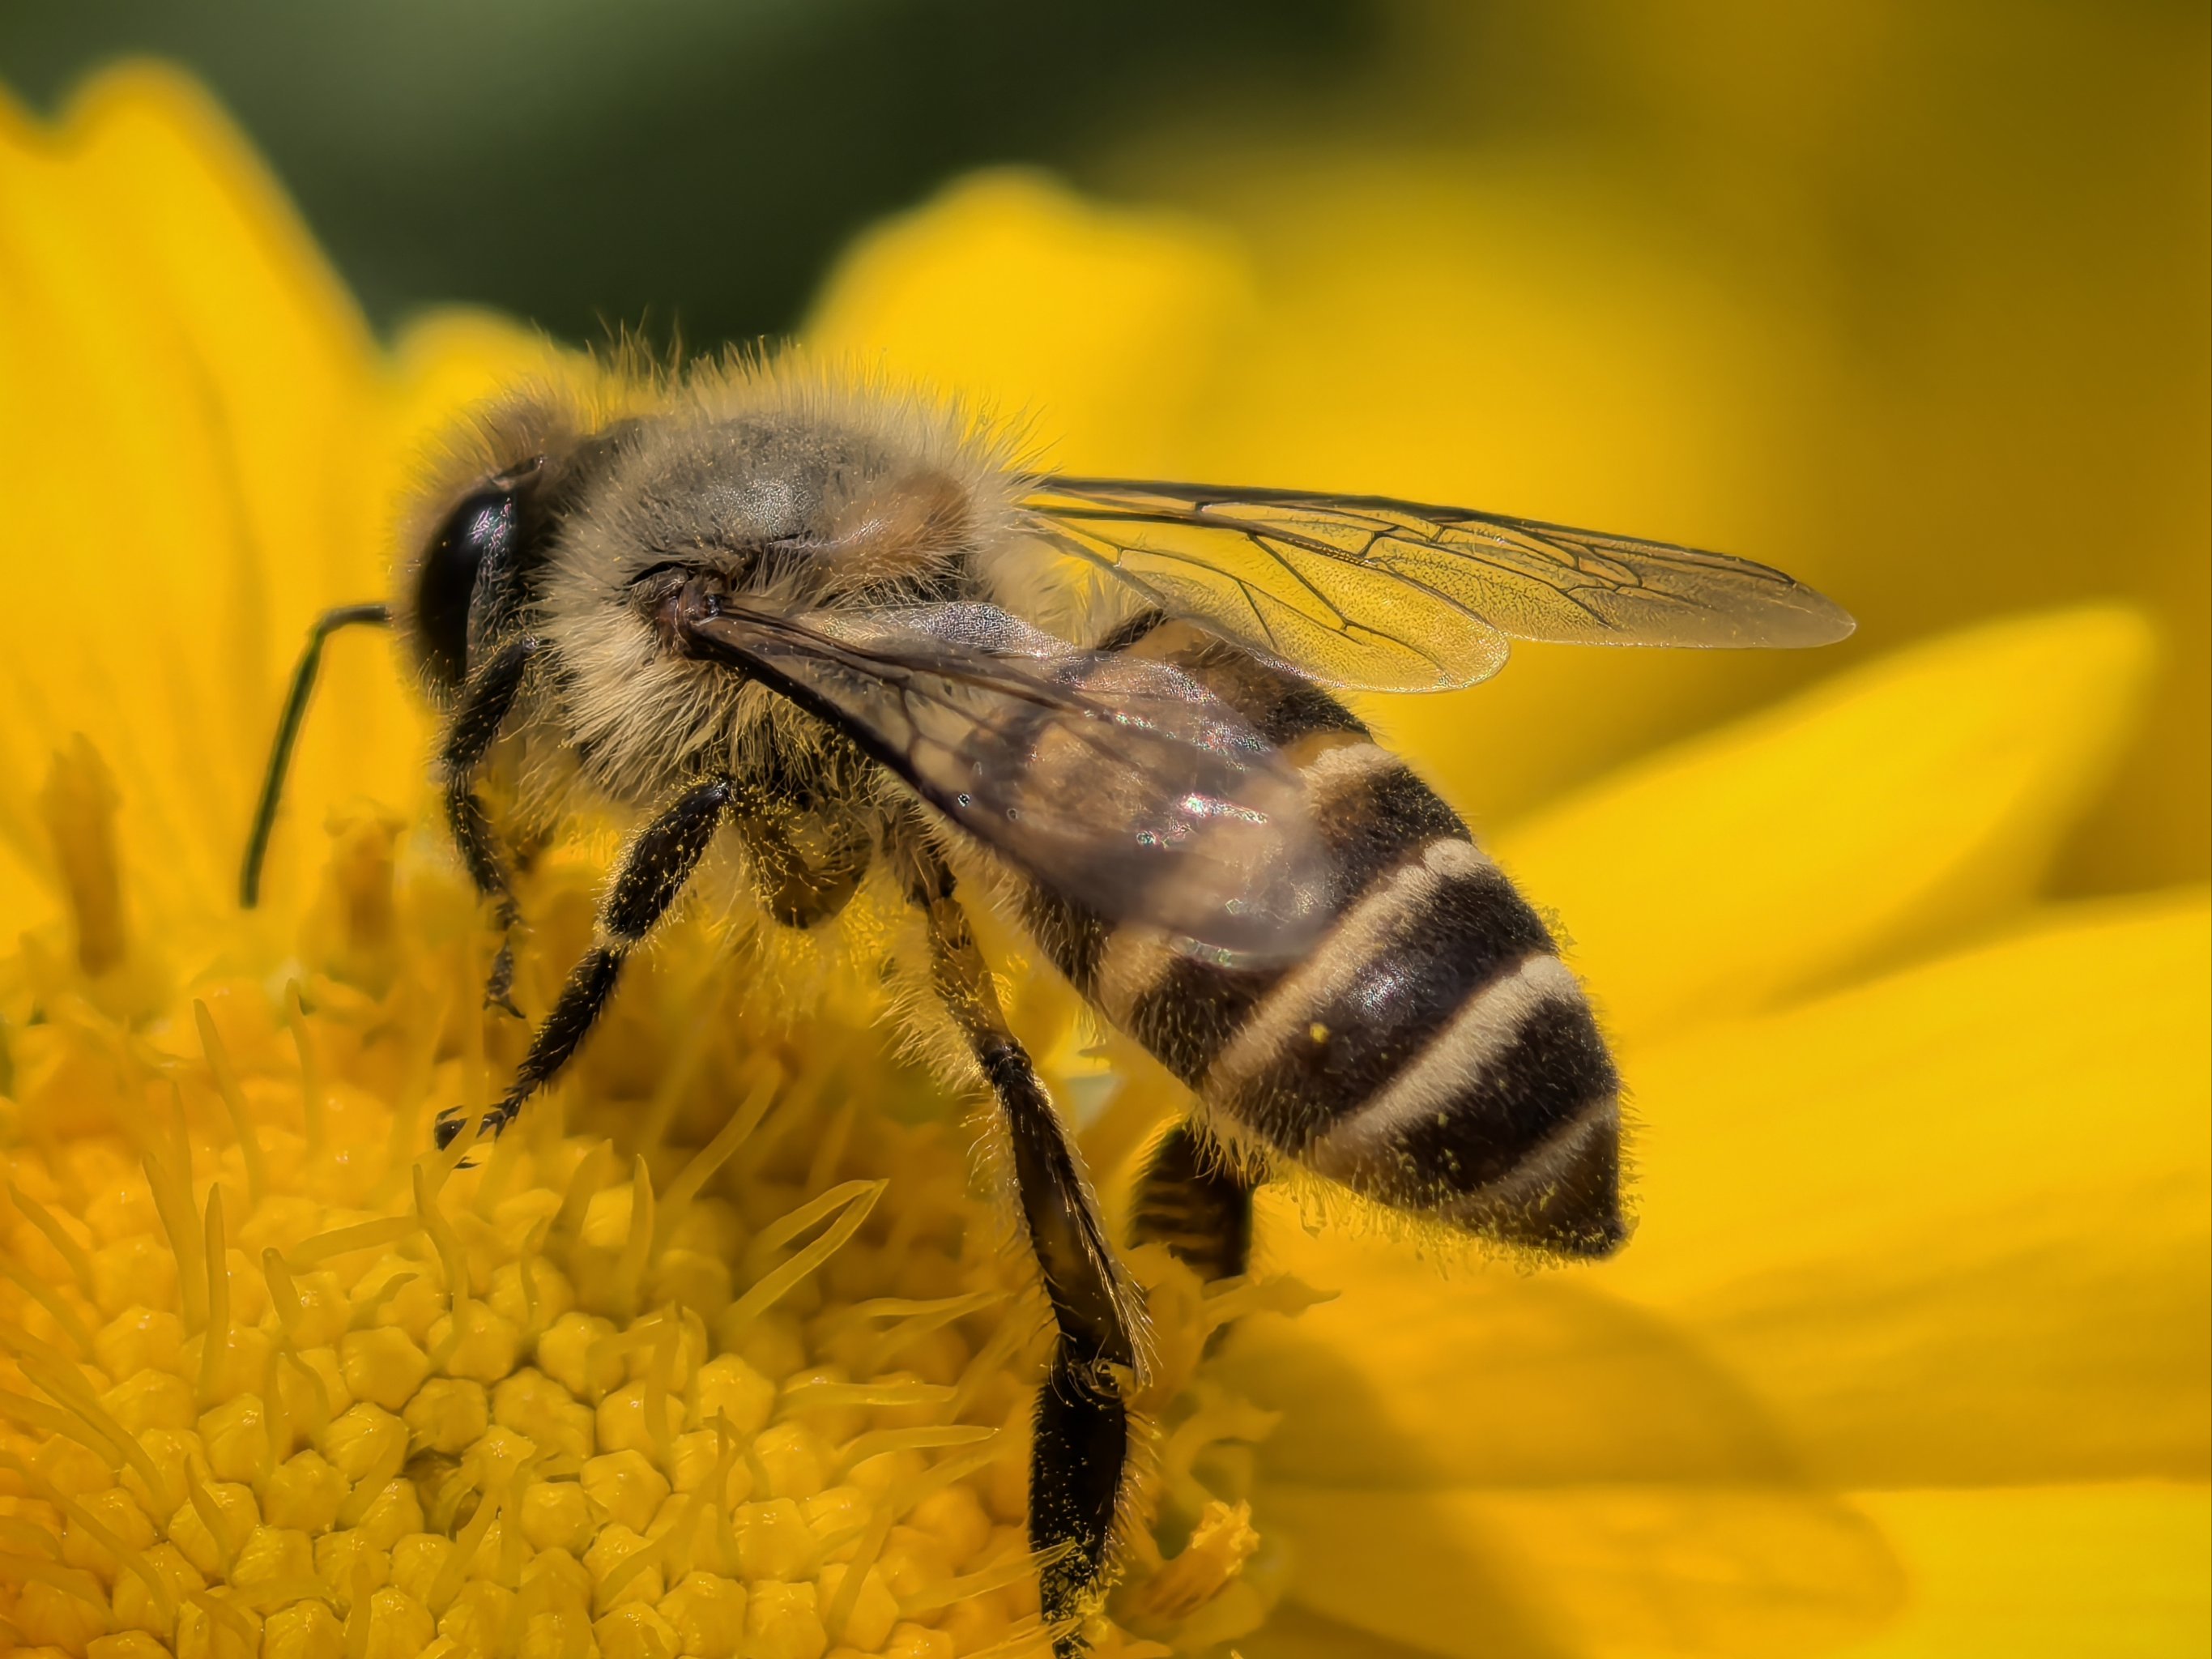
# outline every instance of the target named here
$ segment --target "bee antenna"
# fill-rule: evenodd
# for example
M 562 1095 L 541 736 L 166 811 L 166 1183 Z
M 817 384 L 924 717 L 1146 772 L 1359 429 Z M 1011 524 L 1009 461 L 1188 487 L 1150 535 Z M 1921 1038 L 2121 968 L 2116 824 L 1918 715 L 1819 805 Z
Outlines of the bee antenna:
M 295 670 L 291 687 L 277 727 L 242 867 L 240 893 L 241 907 L 250 910 L 258 905 L 262 871 L 289 763 L 319 672 L 325 641 L 332 632 L 355 624 L 389 625 L 390 609 L 383 604 L 364 604 L 337 608 L 324 613 L 311 627 L 307 642 Z

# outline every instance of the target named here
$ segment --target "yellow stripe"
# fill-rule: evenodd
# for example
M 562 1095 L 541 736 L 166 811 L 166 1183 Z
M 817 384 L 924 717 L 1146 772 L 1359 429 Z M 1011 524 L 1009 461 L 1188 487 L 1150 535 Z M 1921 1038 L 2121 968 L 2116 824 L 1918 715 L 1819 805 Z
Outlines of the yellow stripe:
M 1287 975 L 1261 1002 L 1217 1058 L 1202 1081 L 1200 1093 L 1209 1099 L 1226 1099 L 1248 1077 L 1267 1065 L 1309 1021 L 1313 1008 L 1339 994 L 1370 963 L 1395 923 L 1433 899 L 1446 880 L 1465 877 L 1491 867 L 1491 860 L 1470 842 L 1440 837 L 1376 885 L 1342 915 L 1310 957 Z

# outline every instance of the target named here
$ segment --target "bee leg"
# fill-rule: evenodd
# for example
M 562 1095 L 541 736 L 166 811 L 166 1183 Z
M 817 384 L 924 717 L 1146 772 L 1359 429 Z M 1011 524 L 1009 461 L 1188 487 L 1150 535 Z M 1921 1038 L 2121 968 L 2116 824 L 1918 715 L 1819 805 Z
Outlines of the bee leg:
M 730 802 L 733 788 L 727 779 L 715 778 L 691 787 L 644 829 L 625 850 L 600 907 L 597 944 L 574 969 L 554 1008 L 539 1025 L 507 1091 L 490 1114 L 489 1126 L 495 1135 L 513 1120 L 528 1097 L 552 1079 L 571 1058 L 611 996 L 627 956 L 647 936 L 681 891 L 713 840 Z M 435 1131 L 439 1146 L 447 1146 L 469 1124 L 469 1115 L 459 1108 L 441 1113 Z
M 756 892 L 762 907 L 781 925 L 803 931 L 834 918 L 846 908 L 873 859 L 873 840 L 866 830 L 846 818 L 835 821 L 830 854 L 820 866 L 810 865 L 792 842 L 781 815 L 763 790 L 743 786 L 732 806 L 733 818 L 748 849 Z
M 1254 1187 L 1231 1163 L 1188 1122 L 1175 1128 L 1157 1145 L 1136 1186 L 1131 1231 L 1133 1243 L 1160 1243 L 1206 1282 L 1240 1277 L 1249 1270 L 1252 1236 Z
M 1049 1377 L 1037 1401 L 1030 1491 L 1030 1536 L 1033 1549 L 1060 1553 L 1042 1573 L 1042 1612 L 1048 1625 L 1065 1624 L 1091 1609 L 1103 1585 L 1107 1549 L 1122 1492 L 1129 1447 L 1128 1412 L 1115 1371 L 1136 1372 L 1140 1304 L 1111 1251 L 1097 1203 L 1039 1077 L 1006 1024 L 994 984 L 955 893 L 953 874 L 932 848 L 911 846 L 911 896 L 927 918 L 936 988 L 997 1097 L 1011 1146 L 1015 1192 L 1054 1312 L 1058 1340 Z M 1055 1641 L 1062 1659 L 1082 1652 L 1080 1637 L 1067 1632 Z
M 513 706 L 527 669 L 542 642 L 527 635 L 511 641 L 468 678 L 452 718 L 440 756 L 449 827 L 459 854 L 480 897 L 493 902 L 502 940 L 487 981 L 483 1005 L 520 1017 L 510 997 L 514 966 L 514 930 L 520 916 L 491 824 L 474 789 L 474 778 Z

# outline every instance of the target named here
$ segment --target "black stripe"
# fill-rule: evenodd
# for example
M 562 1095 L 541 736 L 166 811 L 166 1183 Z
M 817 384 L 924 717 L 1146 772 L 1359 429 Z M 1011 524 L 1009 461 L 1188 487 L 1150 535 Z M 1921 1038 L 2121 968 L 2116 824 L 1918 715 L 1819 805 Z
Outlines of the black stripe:
M 1153 609 L 1142 611 L 1123 622 L 1106 635 L 1094 648 L 1102 653 L 1123 652 L 1142 641 L 1166 621 L 1165 612 Z
M 1564 1000 L 1543 1003 L 1526 1014 L 1510 1042 L 1468 1079 L 1460 1090 L 1417 1120 L 1397 1127 L 1390 1139 L 1395 1155 L 1376 1160 L 1378 1167 L 1423 1183 L 1425 1189 L 1378 1193 L 1401 1204 L 1428 1205 L 1462 1197 L 1509 1175 L 1540 1145 L 1588 1106 L 1618 1092 L 1619 1077 L 1589 1011 L 1581 1001 Z
M 1551 953 L 1553 943 L 1536 915 L 1495 868 L 1443 878 L 1426 897 L 1407 907 L 1346 983 L 1296 1012 L 1279 1051 L 1222 1103 L 1236 1117 L 1285 1152 L 1297 1154 L 1356 1109 L 1415 1058 L 1474 995 L 1534 953 Z M 1346 949 L 1339 935 L 1323 942 L 1322 953 Z
M 1285 675 L 1275 676 L 1277 694 L 1271 704 L 1246 711 L 1256 716 L 1255 726 L 1261 738 L 1279 748 L 1301 737 L 1322 732 L 1340 732 L 1367 737 L 1370 731 L 1346 707 L 1313 683 Z
M 1209 638 L 1198 647 L 1173 652 L 1170 660 L 1237 709 L 1262 739 L 1279 750 L 1301 737 L 1336 731 L 1366 737 L 1369 730 L 1346 707 L 1315 683 L 1276 667 L 1223 641 Z
M 1347 907 L 1382 877 L 1433 842 L 1448 839 L 1473 843 L 1470 832 L 1452 810 L 1407 766 L 1400 764 L 1349 783 L 1326 802 L 1315 822 L 1335 862 L 1331 899 L 1340 908 Z
M 1113 928 L 1092 912 L 1031 884 L 1026 887 L 1026 920 L 1031 936 L 1078 991 L 1087 998 L 1093 994 L 1097 967 Z
M 1283 977 L 1284 967 L 1236 968 L 1177 954 L 1153 984 L 1136 999 L 1123 1029 L 1186 1084 L 1194 1086 L 1256 1004 Z

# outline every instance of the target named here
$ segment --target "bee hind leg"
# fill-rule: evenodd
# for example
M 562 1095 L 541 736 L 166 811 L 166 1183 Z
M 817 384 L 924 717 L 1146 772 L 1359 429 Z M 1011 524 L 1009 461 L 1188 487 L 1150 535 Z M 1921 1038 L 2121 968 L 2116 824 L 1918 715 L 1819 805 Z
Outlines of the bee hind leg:
M 1241 1277 L 1249 1270 L 1252 1237 L 1254 1186 L 1233 1164 L 1189 1123 L 1176 1126 L 1156 1145 L 1137 1182 L 1131 1224 L 1132 1243 L 1159 1243 L 1206 1282 Z
M 1034 1066 L 1006 1025 L 988 969 L 954 892 L 953 874 L 917 836 L 910 851 L 910 896 L 927 917 L 935 986 L 997 1098 L 1009 1146 L 1016 1198 L 1052 1306 L 1057 1340 L 1050 1373 L 1036 1404 L 1030 1492 L 1030 1538 L 1032 1547 L 1049 1558 L 1040 1576 L 1042 1611 L 1061 1659 L 1073 1659 L 1085 1647 L 1074 1624 L 1095 1606 L 1104 1584 L 1108 1548 L 1123 1493 L 1129 1454 L 1129 1414 L 1120 1376 L 1138 1372 L 1141 1302 L 1115 1257 L 1094 1196 Z
M 600 908 L 597 942 L 572 971 L 555 1006 L 538 1027 L 507 1091 L 489 1115 L 488 1127 L 496 1135 L 513 1119 L 530 1096 L 550 1081 L 569 1060 L 612 995 L 625 959 L 659 921 L 685 885 L 718 830 L 732 794 L 729 781 L 717 777 L 696 785 L 660 813 L 633 840 L 621 858 Z M 471 1121 L 465 1111 L 453 1108 L 441 1115 L 435 1129 L 439 1146 L 449 1146 Z

